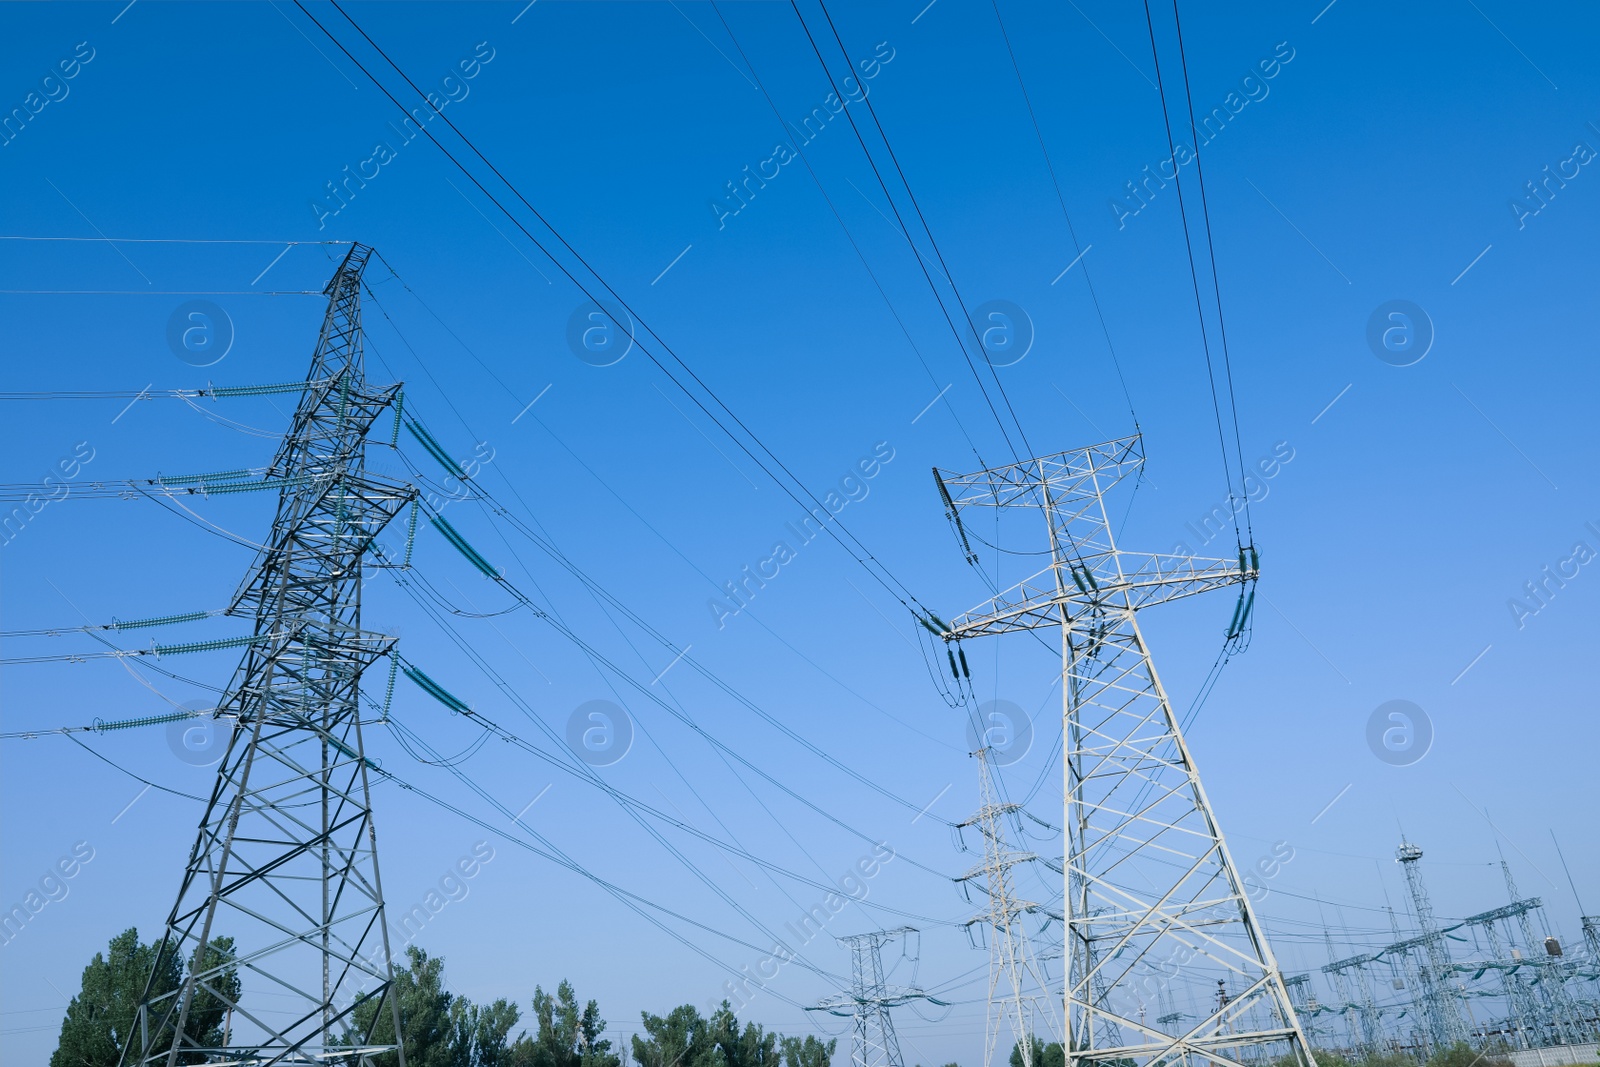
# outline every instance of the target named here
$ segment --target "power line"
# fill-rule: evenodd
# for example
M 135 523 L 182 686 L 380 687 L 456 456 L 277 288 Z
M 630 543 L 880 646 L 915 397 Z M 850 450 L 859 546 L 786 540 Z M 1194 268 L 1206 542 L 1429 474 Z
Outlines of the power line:
M 895 217 L 897 225 L 912 249 L 920 270 L 941 311 L 1013 457 L 1017 457 L 1017 450 L 972 357 L 964 337 L 948 309 L 943 295 L 934 281 L 876 161 L 847 104 L 843 112 Z M 969 329 L 976 340 L 980 336 L 917 202 L 904 173 L 871 104 L 869 95 L 864 93 L 861 98 L 874 122 L 900 180 L 908 195 Z M 842 92 L 819 46 L 795 0 L 791 0 L 791 6 L 836 97 L 844 101 L 849 94 Z M 1031 450 L 1020 422 L 1000 381 L 997 370 L 990 361 L 990 373 L 1025 447 Z M 851 61 L 835 29 L 834 38 L 848 65 Z M 833 29 L 824 4 L 822 11 Z
M 189 244 L 238 244 L 284 246 L 315 245 L 349 245 L 353 242 L 332 240 L 324 241 L 225 239 L 109 238 L 102 237 L 42 236 L 20 235 L 0 235 L 0 240 L 44 242 L 75 242 L 125 244 L 132 243 Z
M 1236 457 L 1242 481 L 1245 472 L 1239 426 L 1237 401 L 1235 395 L 1218 272 L 1216 264 L 1212 229 L 1204 183 L 1202 157 L 1195 121 L 1177 0 L 1172 0 L 1173 11 L 1191 135 L 1194 145 L 1196 176 L 1202 207 L 1202 212 L 1222 351 L 1236 446 Z M 1243 507 L 1246 521 L 1246 532 L 1253 545 L 1248 493 L 1244 493 Z
M 768 476 L 795 502 L 810 510 L 799 494 L 803 493 L 818 509 L 826 506 L 693 370 L 496 167 L 337 2 L 332 3 L 335 9 L 489 170 L 594 279 L 596 283 L 630 315 L 709 398 L 790 481 L 779 478 L 762 458 L 715 413 L 636 336 L 633 341 L 644 355 L 662 372 Z M 825 529 L 876 581 L 905 606 L 922 608 L 914 594 L 836 517 Z M 612 315 L 589 288 L 537 238 L 523 224 L 484 184 L 424 126 L 420 131 L 588 298 L 594 301 L 610 319 Z M 296 5 L 398 109 L 409 114 L 406 108 L 300 1 Z M 852 550 L 844 538 L 858 547 Z M 620 330 L 625 326 L 613 319 Z
M 1071 238 L 1076 263 L 1085 255 L 1080 245 L 1065 202 L 1063 191 L 1045 141 L 1012 44 L 998 5 L 998 0 L 990 0 L 1022 96 Z M 1137 430 L 1138 420 L 1127 383 L 1118 357 L 1091 277 L 1088 262 L 1082 262 L 1083 275 L 1133 422 Z
M 839 770 L 911 811 L 921 811 L 920 805 L 894 794 L 869 777 L 850 768 L 813 744 L 756 704 L 695 658 L 683 654 L 683 650 L 580 567 L 545 533 L 538 532 L 525 523 L 476 479 L 468 477 L 463 480 L 473 485 L 475 497 L 492 525 L 499 521 L 506 523 L 580 581 L 593 596 L 611 605 L 674 656 L 679 657 L 693 669 L 759 717 Z M 476 436 L 460 411 L 454 404 L 390 315 L 369 289 L 369 295 L 379 307 L 385 319 L 441 393 L 442 397 L 470 434 Z M 532 510 L 511 481 L 501 471 L 501 476 L 512 493 L 537 526 Z M 413 479 L 426 481 L 426 477 L 403 451 L 397 449 L 397 454 L 406 464 Z M 662 539 L 715 588 L 715 582 L 669 542 Z M 527 574 L 533 573 L 507 542 L 507 550 Z M 770 628 L 763 625 L 774 637 L 784 643 L 804 659 L 801 653 Z M 807 659 L 826 676 L 853 693 L 829 673 Z M 417 424 L 426 430 L 426 422 L 420 419 Z M 417 410 L 413 401 L 412 410 Z
M 866 259 L 864 252 L 844 221 L 843 217 L 824 187 L 800 140 L 796 137 L 791 143 L 828 207 L 913 351 L 932 384 L 937 387 L 938 381 L 877 276 Z M 787 136 L 787 128 L 782 115 L 751 60 L 734 34 L 716 1 L 712 0 L 711 5 L 740 56 L 749 68 L 757 88 L 762 94 L 772 112 Z M 987 466 L 954 406 L 946 401 L 958 427 L 982 466 Z
M 1234 496 L 1233 470 L 1227 454 L 1220 403 L 1211 353 L 1209 334 L 1200 291 L 1199 277 L 1182 189 L 1181 164 L 1176 162 L 1177 148 L 1173 136 L 1149 0 L 1145 0 L 1144 5 L 1147 21 L 1147 27 L 1157 79 L 1157 85 L 1170 154 L 1174 161 L 1174 180 L 1190 270 L 1194 298 L 1219 442 L 1237 542 L 1242 549 L 1243 541 L 1238 522 L 1238 509 L 1231 507 Z M 1198 167 L 1199 146 L 1195 144 L 1194 151 Z M 1244 494 L 1244 508 L 1248 511 L 1248 495 Z M 1240 459 L 1241 479 L 1243 473 L 1242 454 Z

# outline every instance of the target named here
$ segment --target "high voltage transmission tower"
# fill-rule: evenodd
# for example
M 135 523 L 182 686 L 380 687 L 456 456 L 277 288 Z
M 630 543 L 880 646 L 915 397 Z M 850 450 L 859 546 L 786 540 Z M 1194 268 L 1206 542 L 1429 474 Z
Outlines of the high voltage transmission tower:
M 984 1067 L 991 1067 L 1003 1017 L 1012 1032 L 1024 1067 L 1033 1067 L 1033 1017 L 1042 1013 L 1052 1035 L 1060 1040 L 1060 1026 L 1050 1004 L 1050 986 L 1033 953 L 1023 918 L 1040 910 L 1038 904 L 1017 898 L 1011 871 L 1014 866 L 1036 860 L 1037 856 L 1012 850 L 1006 837 L 1004 820 L 1021 810 L 1020 804 L 998 801 L 989 760 L 990 748 L 984 747 L 975 752 L 980 771 L 980 807 L 956 828 L 976 827 L 983 839 L 984 860 L 957 881 L 969 883 L 982 878 L 982 888 L 990 901 L 987 910 L 969 921 L 968 926 L 983 923 L 988 929 L 990 964 L 985 1040 Z M 1045 997 L 1045 1005 L 1041 1013 L 1036 1001 Z
M 852 979 L 850 992 L 821 1000 L 811 1009 L 853 1019 L 852 1064 L 856 1067 L 905 1067 L 889 1009 L 919 999 L 934 1000 L 916 987 L 890 987 L 886 981 L 881 954 L 882 944 L 916 931 L 912 926 L 895 929 L 847 936 L 837 939 L 850 947 L 852 954 Z
M 379 532 L 415 495 L 410 487 L 375 476 L 365 466 L 366 435 L 373 423 L 396 399 L 400 386 L 370 387 L 364 376 L 359 289 L 371 248 L 354 244 L 325 289 L 329 304 L 292 426 L 265 477 L 281 484 L 273 528 L 228 612 L 254 617 L 254 637 L 215 714 L 232 722 L 229 740 L 122 1062 L 172 1065 L 210 1060 L 267 1064 L 365 1060 L 375 1053 L 402 1051 L 351 1030 L 357 1007 L 371 1005 L 371 1029 L 388 1013 L 395 1035 L 401 1033 L 393 976 L 358 704 L 363 670 L 388 651 L 393 638 L 361 629 L 361 560 Z M 191 1024 L 203 1007 L 225 1009 L 231 1019 L 221 1047 L 207 1046 Z M 229 982 L 231 972 L 273 999 L 271 1011 L 245 1007 Z M 155 985 L 174 960 L 192 962 L 186 978 L 170 992 Z M 234 956 L 223 960 L 213 946 L 219 937 L 233 938 Z
M 1565 988 L 1565 974 L 1559 957 L 1549 950 L 1549 945 L 1554 939 L 1536 939 L 1530 915 L 1532 908 L 1517 908 L 1515 916 L 1521 929 L 1526 950 L 1537 961 L 1538 983 L 1540 994 L 1544 1001 L 1547 1040 L 1563 1043 L 1572 1043 L 1584 1040 L 1583 1028 L 1579 1022 L 1578 1008 Z M 1510 901 L 1517 905 L 1519 894 L 1509 864 L 1502 858 L 1500 864 Z
M 1241 549 L 1239 560 L 1131 552 L 1116 547 L 1104 495 L 1144 463 L 1138 435 L 965 475 L 936 471 L 951 516 L 958 525 L 968 508 L 994 509 L 991 519 L 1027 522 L 1046 546 L 1048 562 L 1042 570 L 943 627 L 945 641 L 1053 627 L 1061 630 L 1066 772 L 1065 825 L 1066 1050 L 1068 1066 L 1113 1060 L 1137 1067 L 1178 1062 L 1235 1065 L 1284 1057 L 1308 1067 L 1312 1062 L 1279 971 L 1216 821 L 1136 618 L 1140 608 L 1212 590 L 1241 587 L 1229 639 L 1240 633 L 1251 604 L 1246 594 L 1258 575 L 1254 550 Z M 1147 1000 L 1133 981 L 1143 965 L 1158 968 L 1169 986 L 1186 986 L 1199 1017 L 1168 1011 L 1150 1022 Z
M 1418 865 L 1424 851 L 1419 846 L 1403 840 L 1395 854 L 1403 870 L 1420 936 L 1416 939 L 1420 944 L 1423 957 L 1417 971 L 1428 1035 L 1434 1051 L 1447 1048 L 1458 1041 L 1465 1041 L 1468 1035 L 1455 988 L 1451 983 L 1451 961 Z

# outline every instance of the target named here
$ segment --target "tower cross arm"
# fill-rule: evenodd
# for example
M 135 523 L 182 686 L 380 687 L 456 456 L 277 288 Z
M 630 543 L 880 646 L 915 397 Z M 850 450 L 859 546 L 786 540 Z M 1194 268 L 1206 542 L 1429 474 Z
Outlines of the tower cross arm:
M 1260 573 L 1256 565 L 1228 559 L 1114 550 L 1082 556 L 1083 562 L 1064 569 L 1054 563 L 953 620 L 943 636 L 950 640 L 1058 625 L 1062 606 L 1072 619 L 1103 609 L 1134 610 L 1255 580 Z M 1065 583 L 1063 570 L 1072 576 L 1071 584 Z

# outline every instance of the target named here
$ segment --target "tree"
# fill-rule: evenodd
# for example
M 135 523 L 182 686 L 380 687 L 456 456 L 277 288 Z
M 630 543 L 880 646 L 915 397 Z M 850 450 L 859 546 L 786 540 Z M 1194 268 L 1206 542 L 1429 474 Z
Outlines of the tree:
M 152 999 L 177 990 L 183 977 L 181 963 L 176 954 L 167 955 L 156 972 L 158 944 L 142 944 L 134 927 L 112 938 L 105 954 L 97 953 L 83 972 L 80 992 L 69 1004 L 57 1047 L 50 1060 L 50 1067 L 117 1067 L 125 1045 L 136 1033 L 138 1008 L 147 991 Z M 241 988 L 234 959 L 234 944 L 231 938 L 216 938 L 190 961 L 190 975 L 221 967 L 220 972 L 199 986 L 191 1004 L 185 1027 L 193 1043 L 205 1048 L 222 1045 L 228 1002 L 237 1002 Z M 203 1063 L 204 1054 L 189 1052 L 179 1056 L 180 1064 Z M 171 1037 L 158 1035 L 161 1044 L 166 1044 Z M 169 1036 L 175 1019 L 166 1028 Z
M 1032 1067 L 1065 1067 L 1065 1055 L 1063 1045 L 1058 1042 L 1044 1042 L 1035 1034 L 1030 1034 Z M 1023 1060 L 1020 1043 L 1014 1045 L 1009 1058 L 1010 1067 L 1023 1067 Z
M 702 1017 L 693 1005 L 682 1005 L 664 1016 L 641 1013 L 646 1036 L 633 1036 L 632 1050 L 639 1067 L 830 1067 L 836 1041 L 824 1042 L 809 1034 L 803 1040 L 766 1031 L 760 1024 L 746 1023 L 742 1028 L 727 1000 L 708 1020 Z M 537 1067 L 568 1067 L 542 1064 Z
M 620 1058 L 612 1052 L 612 1042 L 601 1037 L 608 1024 L 599 1014 L 597 1002 L 590 999 L 580 1012 L 574 990 L 564 979 L 559 985 L 553 998 L 537 985 L 532 1002 L 537 1029 L 535 1036 L 520 1035 L 511 1049 L 508 1063 L 514 1067 L 620 1067 Z
M 829 1067 L 837 1044 L 837 1039 L 830 1039 L 825 1043 L 813 1035 L 806 1035 L 804 1039 L 793 1037 L 782 1037 L 780 1043 L 785 1067 Z
M 724 1001 L 710 1021 L 710 1036 L 720 1053 L 724 1067 L 781 1067 L 781 1057 L 777 1048 L 780 1036 L 776 1032 L 768 1033 L 758 1024 L 748 1022 L 742 1031 L 728 1002 Z
M 521 1016 L 516 1006 L 502 998 L 483 1006 L 445 990 L 444 958 L 430 956 L 417 946 L 407 946 L 407 966 L 396 968 L 391 994 L 398 1002 L 407 1067 L 512 1067 L 516 1062 L 508 1037 Z M 393 1014 L 388 999 L 373 997 L 361 1003 L 352 1013 L 352 1025 L 343 1042 L 346 1047 L 394 1044 Z M 390 1067 L 398 1063 L 393 1053 L 374 1057 L 377 1063 Z
M 211 941 L 190 960 L 190 976 L 211 975 L 197 983 L 186 1023 L 186 1029 L 201 1048 L 215 1048 L 223 1046 L 228 1035 L 230 1005 L 239 1003 L 243 985 L 238 975 L 234 940 L 228 937 L 219 937 Z M 180 1059 L 183 1064 L 205 1063 L 206 1056 L 195 1053 L 184 1053 Z
M 452 1016 L 453 995 L 443 989 L 443 957 L 431 957 L 415 945 L 406 948 L 408 966 L 396 969 L 390 995 L 398 1000 L 403 1035 L 402 1040 L 407 1067 L 459 1067 L 457 1021 Z M 346 1038 L 351 1045 L 392 1044 L 395 1040 L 392 1010 L 386 997 L 371 997 L 358 1005 L 352 1013 L 352 1033 Z M 376 1058 L 382 1064 L 397 1064 L 398 1060 L 392 1053 Z
M 711 1031 L 711 1026 L 692 1005 L 681 1005 L 664 1017 L 642 1012 L 641 1017 L 647 1037 L 632 1037 L 633 1056 L 639 1067 L 723 1067 Z
M 477 1006 L 464 997 L 457 997 L 451 1004 L 452 1019 L 455 1026 L 454 1046 L 460 1067 L 512 1067 L 514 1062 L 512 1048 L 508 1042 L 510 1032 L 519 1020 L 520 1013 L 515 1004 L 499 998 L 487 1006 Z

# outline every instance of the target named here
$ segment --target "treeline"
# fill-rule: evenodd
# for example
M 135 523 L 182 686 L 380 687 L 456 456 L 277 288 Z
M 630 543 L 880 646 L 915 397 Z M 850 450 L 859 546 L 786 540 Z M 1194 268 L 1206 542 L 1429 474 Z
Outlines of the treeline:
M 603 1035 L 607 1026 L 594 999 L 581 1005 L 571 985 L 563 979 L 552 996 L 536 985 L 531 1002 L 533 1016 L 524 1029 L 520 1006 L 503 998 L 481 1005 L 446 989 L 443 959 L 410 945 L 404 967 L 396 967 L 394 989 L 400 1011 L 401 1043 L 408 1067 L 622 1067 L 626 1053 L 640 1067 L 829 1067 L 837 1041 L 786 1036 L 749 1022 L 742 1026 L 726 1002 L 708 1018 L 686 1004 L 662 1016 L 642 1012 L 643 1035 L 632 1036 L 629 1049 L 619 1049 Z M 117 1067 L 156 959 L 157 946 L 141 944 L 132 927 L 112 940 L 107 953 L 97 953 L 84 972 L 81 990 L 69 1005 L 51 1067 Z M 224 1004 L 209 992 L 196 996 L 186 1029 L 202 1046 L 223 1046 L 229 1022 Z M 393 1011 L 370 1000 L 353 1011 L 350 1044 L 395 1044 Z M 211 983 L 230 1000 L 240 1000 L 240 983 L 231 962 L 234 948 L 229 938 L 212 941 L 202 969 L 223 966 L 225 979 Z M 181 962 L 173 957 L 156 977 L 152 996 L 175 990 L 184 976 Z M 179 1064 L 201 1064 L 202 1055 L 180 1054 Z M 376 1063 L 398 1067 L 397 1056 L 376 1056 Z

